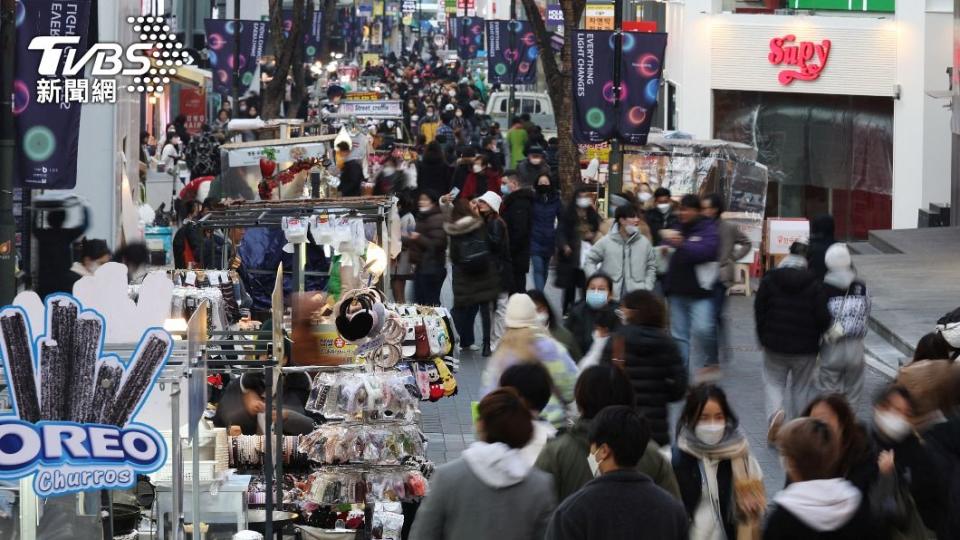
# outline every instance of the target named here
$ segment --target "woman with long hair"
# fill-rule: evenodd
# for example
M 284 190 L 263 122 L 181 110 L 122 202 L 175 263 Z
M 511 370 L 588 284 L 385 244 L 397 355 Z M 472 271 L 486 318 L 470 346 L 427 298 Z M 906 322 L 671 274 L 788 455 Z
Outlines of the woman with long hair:
M 846 398 L 839 394 L 820 395 L 812 400 L 802 412 L 801 416 L 815 418 L 824 422 L 836 433 L 839 445 L 838 475 L 848 480 L 866 495 L 870 486 L 877 477 L 877 453 L 872 446 L 866 428 L 857 421 L 855 414 Z
M 581 267 L 581 251 L 583 242 L 592 244 L 597 240 L 601 219 L 597 212 L 590 188 L 582 187 L 576 190 L 571 203 L 565 208 L 558 223 L 557 246 L 557 263 L 555 285 L 564 291 L 562 310 L 565 315 L 576 300 L 578 289 L 583 289 L 585 285 L 585 275 Z
M 691 521 L 690 536 L 691 540 L 712 540 L 753 538 L 765 506 L 765 497 L 762 479 L 762 470 L 750 450 L 748 439 L 740 427 L 738 418 L 732 409 L 723 390 L 716 385 L 704 384 L 691 388 L 677 427 L 672 463 L 680 489 L 683 502 Z
M 534 289 L 529 289 L 526 294 L 535 302 L 537 310 L 537 318 L 550 333 L 550 335 L 565 347 L 575 362 L 579 363 L 582 356 L 582 352 L 573 335 L 561 322 L 561 320 L 556 316 L 545 295 L 540 290 Z

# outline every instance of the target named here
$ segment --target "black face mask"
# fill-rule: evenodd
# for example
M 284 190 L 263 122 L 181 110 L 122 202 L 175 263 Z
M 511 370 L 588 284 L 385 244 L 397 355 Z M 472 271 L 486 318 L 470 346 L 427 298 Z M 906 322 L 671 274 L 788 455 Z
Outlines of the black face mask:
M 536 188 L 537 193 L 541 195 L 549 195 L 552 191 L 552 186 L 546 185 L 537 185 Z

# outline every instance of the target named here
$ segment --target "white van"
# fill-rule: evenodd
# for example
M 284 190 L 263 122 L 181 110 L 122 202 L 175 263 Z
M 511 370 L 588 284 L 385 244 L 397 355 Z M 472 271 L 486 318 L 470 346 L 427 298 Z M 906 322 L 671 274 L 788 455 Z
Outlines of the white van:
M 514 109 L 516 115 L 529 114 L 532 122 L 541 127 L 546 139 L 557 136 L 556 121 L 551 101 L 547 93 L 518 91 L 514 93 L 515 102 Z M 510 121 L 508 114 L 509 91 L 501 91 L 492 93 L 487 103 L 486 110 L 493 120 L 499 123 L 504 134 L 510 127 Z

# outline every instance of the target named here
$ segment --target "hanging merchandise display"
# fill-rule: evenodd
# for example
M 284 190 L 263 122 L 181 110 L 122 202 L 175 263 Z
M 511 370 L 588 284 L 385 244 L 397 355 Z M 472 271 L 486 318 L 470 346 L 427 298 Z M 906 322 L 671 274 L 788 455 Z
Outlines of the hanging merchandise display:
M 536 67 L 538 52 L 536 41 L 531 24 L 527 21 L 502 21 L 492 20 L 486 22 L 488 69 L 487 83 L 492 84 L 533 84 L 536 79 Z

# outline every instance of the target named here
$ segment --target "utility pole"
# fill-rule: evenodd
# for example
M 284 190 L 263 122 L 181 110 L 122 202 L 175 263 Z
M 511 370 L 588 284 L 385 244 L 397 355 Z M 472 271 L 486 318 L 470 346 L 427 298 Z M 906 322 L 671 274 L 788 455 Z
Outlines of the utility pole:
M 13 115 L 13 90 L 15 43 L 15 0 L 0 0 L 0 78 L 0 305 L 11 304 L 16 293 L 16 267 L 15 222 L 13 214 L 13 179 L 15 171 L 14 164 L 16 138 Z
M 240 83 L 240 60 L 239 41 L 240 25 L 239 20 L 240 0 L 234 0 L 233 24 L 234 22 L 233 45 L 234 66 L 233 73 L 232 97 L 233 101 L 232 110 L 233 110 L 232 117 L 238 119 L 240 118 L 239 95 Z
M 515 88 L 520 58 L 516 58 L 514 65 L 513 73 L 509 90 L 508 101 L 507 130 L 513 124 L 513 119 L 516 115 L 515 98 Z M 516 50 L 516 32 L 514 27 L 517 25 L 516 10 L 516 0 L 510 0 L 510 8 L 509 41 L 511 50 Z

